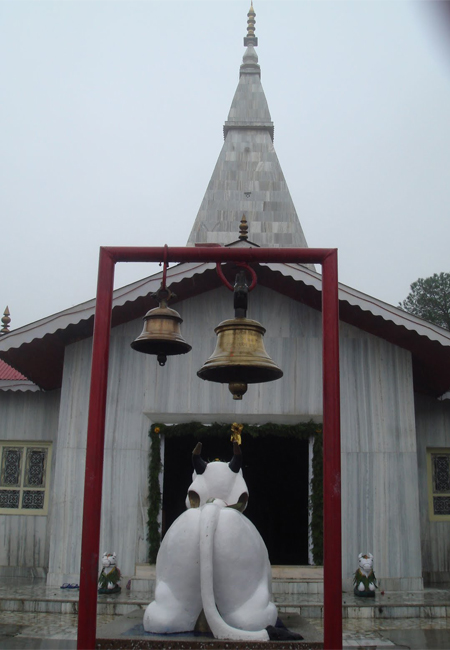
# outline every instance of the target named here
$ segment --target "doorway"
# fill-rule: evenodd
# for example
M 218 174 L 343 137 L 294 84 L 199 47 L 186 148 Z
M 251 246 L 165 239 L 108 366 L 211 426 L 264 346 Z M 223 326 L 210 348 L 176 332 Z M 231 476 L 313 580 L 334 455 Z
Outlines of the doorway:
M 249 502 L 245 514 L 259 531 L 267 547 L 271 564 L 280 565 L 308 565 L 308 441 L 291 437 L 273 436 L 254 437 L 244 434 L 242 438 L 243 474 L 249 490 Z M 232 455 L 232 447 L 229 437 L 225 438 L 215 436 L 199 438 L 189 435 L 165 437 L 162 532 L 163 536 L 175 519 L 186 509 L 185 502 L 187 490 L 192 480 L 191 454 L 197 442 L 202 442 L 202 457 L 207 461 L 218 459 L 229 462 Z

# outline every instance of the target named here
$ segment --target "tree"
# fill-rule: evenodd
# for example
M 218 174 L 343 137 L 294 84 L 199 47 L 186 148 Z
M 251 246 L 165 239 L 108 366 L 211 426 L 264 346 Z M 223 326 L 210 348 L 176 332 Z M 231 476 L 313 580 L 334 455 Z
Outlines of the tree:
M 427 278 L 420 278 L 411 284 L 410 288 L 410 292 L 405 300 L 399 303 L 399 307 L 406 311 L 444 328 L 450 331 L 450 273 L 439 273 Z

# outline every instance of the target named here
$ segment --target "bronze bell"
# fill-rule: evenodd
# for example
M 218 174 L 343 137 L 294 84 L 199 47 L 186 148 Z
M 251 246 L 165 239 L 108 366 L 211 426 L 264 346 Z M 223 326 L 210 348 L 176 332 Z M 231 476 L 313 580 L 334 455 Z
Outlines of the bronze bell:
M 283 372 L 273 361 L 266 352 L 263 339 L 265 329 L 259 322 L 245 318 L 236 318 L 221 322 L 214 330 L 218 337 L 215 350 L 211 356 L 197 373 L 199 377 L 205 380 L 229 384 L 229 389 L 235 400 L 240 400 L 247 389 L 247 383 L 261 383 L 275 380 L 283 377 Z
M 282 370 L 276 365 L 266 352 L 263 339 L 265 328 L 256 321 L 246 318 L 248 288 L 245 280 L 245 276 L 242 272 L 237 276 L 234 291 L 235 318 L 223 321 L 214 330 L 217 335 L 216 349 L 197 374 L 201 379 L 216 382 L 229 384 L 229 389 L 235 400 L 241 400 L 247 389 L 247 384 L 268 382 L 281 378 L 283 374 Z
M 150 310 L 144 317 L 144 327 L 142 333 L 131 343 L 131 347 L 135 350 L 143 353 L 157 355 L 157 359 L 160 366 L 164 366 L 168 356 L 188 353 L 192 348 L 184 339 L 181 334 L 180 327 L 182 319 L 177 311 L 168 307 L 167 303 L 174 295 L 170 290 L 161 288 L 151 296 L 155 298 L 160 302 L 158 307 Z

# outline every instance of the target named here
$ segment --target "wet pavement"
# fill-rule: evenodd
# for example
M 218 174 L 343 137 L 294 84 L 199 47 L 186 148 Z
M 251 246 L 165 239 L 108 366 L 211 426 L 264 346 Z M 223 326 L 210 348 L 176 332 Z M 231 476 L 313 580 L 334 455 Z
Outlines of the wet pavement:
M 450 650 L 450 618 L 436 618 L 432 619 L 420 618 L 408 619 L 396 618 L 394 619 L 343 619 L 343 648 L 366 648 L 370 650 L 396 648 L 430 650 Z M 2 611 L 0 615 L 0 649 L 19 649 L 68 650 L 76 648 L 77 622 L 77 615 L 65 614 L 10 612 Z M 136 627 L 142 616 L 144 610 L 137 610 L 125 616 L 99 615 L 97 621 L 97 631 L 99 637 L 123 638 L 123 648 L 129 648 L 132 644 L 127 632 L 134 629 L 134 637 L 139 637 Z M 322 640 L 323 630 L 323 619 L 302 619 L 298 617 L 298 622 L 293 626 L 289 620 L 284 621 L 292 628 L 304 633 L 305 640 L 311 641 Z
M 420 592 L 395 592 L 377 593 L 376 599 L 358 599 L 351 593 L 343 593 L 343 648 L 364 648 L 372 650 L 392 648 L 432 650 L 450 650 L 450 585 L 438 588 L 430 588 Z M 48 587 L 43 580 L 7 579 L 0 584 L 0 650 L 21 648 L 52 650 L 76 648 L 79 591 Z M 140 639 L 145 645 L 139 647 L 150 647 L 149 638 L 161 648 L 161 639 L 168 640 L 173 648 L 179 646 L 180 634 L 170 638 L 144 634 L 141 624 L 144 608 L 153 598 L 144 592 L 122 590 L 121 594 L 110 596 L 98 596 L 97 637 L 108 641 L 116 638 L 114 648 L 133 648 Z M 289 629 L 299 632 L 312 647 L 323 641 L 322 594 L 274 594 L 280 615 Z M 181 647 L 189 649 L 190 643 L 187 637 Z M 215 642 L 215 648 L 224 648 L 223 643 Z M 204 644 L 211 644 L 211 639 L 204 638 Z M 302 647 L 294 643 L 291 647 Z

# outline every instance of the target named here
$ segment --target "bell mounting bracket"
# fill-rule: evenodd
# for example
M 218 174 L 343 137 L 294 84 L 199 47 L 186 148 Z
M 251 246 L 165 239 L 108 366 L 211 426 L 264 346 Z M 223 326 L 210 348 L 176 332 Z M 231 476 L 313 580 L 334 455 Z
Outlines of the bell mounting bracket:
M 217 261 L 216 268 L 217 272 L 223 284 L 230 290 L 234 292 L 234 300 L 235 318 L 245 318 L 246 316 L 248 305 L 248 292 L 253 290 L 257 283 L 257 273 L 246 263 L 240 262 L 236 263 L 236 266 L 242 268 L 238 272 L 235 279 L 235 284 L 233 285 L 228 281 L 224 274 L 220 263 Z M 251 281 L 250 286 L 248 285 L 245 270 L 249 271 L 251 275 Z

